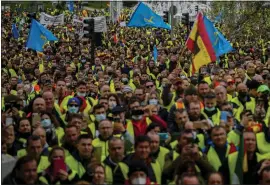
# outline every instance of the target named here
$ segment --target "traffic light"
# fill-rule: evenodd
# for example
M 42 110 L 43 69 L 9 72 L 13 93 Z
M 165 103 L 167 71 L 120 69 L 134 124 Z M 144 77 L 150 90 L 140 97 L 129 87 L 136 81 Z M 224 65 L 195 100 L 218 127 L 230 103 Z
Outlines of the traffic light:
M 167 11 L 162 12 L 164 13 L 163 18 L 164 22 L 167 22 L 168 24 L 169 18 L 169 12 Z
M 189 13 L 183 13 L 182 16 L 181 23 L 187 26 L 189 26 Z
M 195 6 L 195 10 L 198 14 L 199 8 L 198 10 L 198 5 Z
M 91 37 L 94 32 L 94 19 L 86 19 L 82 22 L 85 22 L 83 23 L 88 25 L 84 27 L 84 31 L 86 31 L 89 33 L 84 34 L 85 37 L 90 38 L 91 38 Z

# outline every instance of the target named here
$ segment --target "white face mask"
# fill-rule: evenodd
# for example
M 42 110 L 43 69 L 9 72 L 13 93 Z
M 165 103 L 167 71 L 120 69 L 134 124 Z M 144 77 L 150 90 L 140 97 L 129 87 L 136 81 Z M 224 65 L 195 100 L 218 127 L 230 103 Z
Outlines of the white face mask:
M 86 93 L 83 93 L 77 92 L 77 95 L 83 97 L 87 96 L 86 95 Z
M 137 177 L 139 178 L 135 178 L 130 182 L 134 185 L 145 185 L 146 183 L 146 178 L 144 177 Z

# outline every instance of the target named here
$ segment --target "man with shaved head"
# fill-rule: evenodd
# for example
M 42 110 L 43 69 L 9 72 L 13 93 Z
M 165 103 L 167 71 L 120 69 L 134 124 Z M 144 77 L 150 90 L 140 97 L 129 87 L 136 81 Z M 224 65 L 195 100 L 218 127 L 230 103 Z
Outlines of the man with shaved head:
M 217 102 L 217 106 L 220 108 L 222 104 L 228 101 L 227 98 L 227 91 L 225 87 L 223 86 L 217 86 L 215 89 L 216 98 Z
M 254 115 L 255 110 L 255 106 L 256 104 L 255 99 L 249 96 L 248 94 L 248 90 L 247 86 L 243 83 L 238 84 L 238 85 L 236 89 L 238 93 L 238 96 L 232 99 L 231 101 L 233 105 L 233 113 L 235 118 L 240 122 L 240 114 L 245 110 L 250 110 Z

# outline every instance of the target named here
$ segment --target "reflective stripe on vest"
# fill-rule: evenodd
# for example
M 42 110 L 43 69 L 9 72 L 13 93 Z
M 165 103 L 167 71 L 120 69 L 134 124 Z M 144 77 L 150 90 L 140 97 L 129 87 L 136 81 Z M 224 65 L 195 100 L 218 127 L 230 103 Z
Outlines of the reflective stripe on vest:
M 266 141 L 264 132 L 261 132 L 256 134 L 257 144 L 258 149 L 261 154 L 264 154 L 270 152 L 270 143 Z

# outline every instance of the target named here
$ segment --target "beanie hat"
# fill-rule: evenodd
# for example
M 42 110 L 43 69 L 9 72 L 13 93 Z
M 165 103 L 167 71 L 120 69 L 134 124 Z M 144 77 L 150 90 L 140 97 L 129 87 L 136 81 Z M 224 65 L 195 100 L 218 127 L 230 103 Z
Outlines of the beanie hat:
M 129 165 L 129 169 L 128 176 L 130 177 L 133 173 L 139 171 L 143 171 L 148 177 L 148 170 L 146 165 L 143 161 L 135 160 L 133 162 L 132 160 L 130 164 Z

